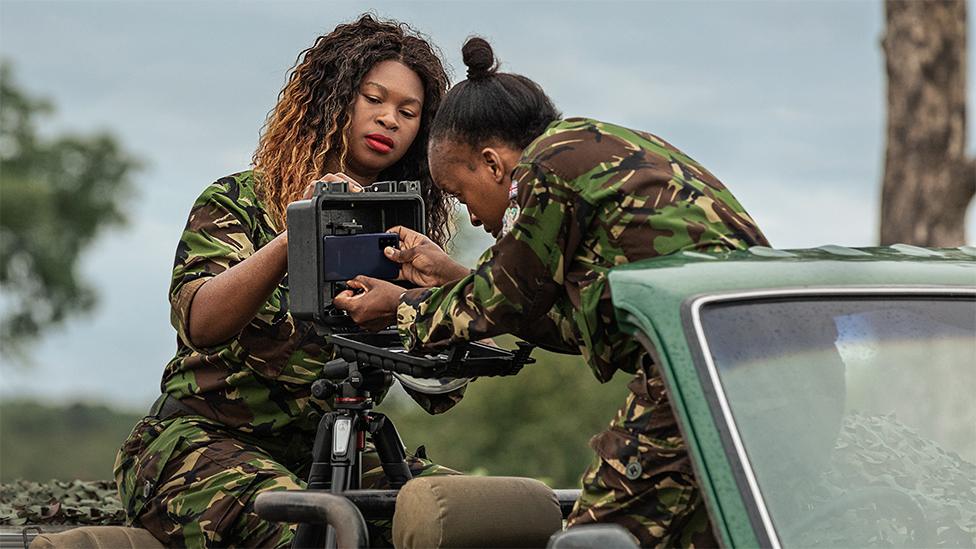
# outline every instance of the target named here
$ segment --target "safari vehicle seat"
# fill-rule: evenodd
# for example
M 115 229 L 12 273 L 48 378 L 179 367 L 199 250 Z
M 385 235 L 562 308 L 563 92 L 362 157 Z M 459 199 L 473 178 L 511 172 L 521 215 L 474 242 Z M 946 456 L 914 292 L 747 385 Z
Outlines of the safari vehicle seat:
M 561 530 L 562 516 L 558 500 L 552 489 L 535 479 L 514 477 L 433 476 L 415 478 L 407 483 L 398 493 L 393 521 L 393 540 L 396 547 L 402 549 L 454 547 L 545 547 L 551 535 Z
M 410 481 L 397 493 L 393 521 L 393 539 L 396 547 L 403 549 L 454 547 L 545 547 L 551 535 L 561 530 L 563 513 L 556 493 L 544 484 L 531 478 L 452 476 L 420 477 Z M 162 545 L 146 530 L 114 526 L 88 526 L 54 534 L 49 533 L 36 536 L 29 549 L 79 548 L 84 549 L 163 549 Z M 261 496 L 284 496 L 284 491 Z
M 116 526 L 85 526 L 58 533 L 46 533 L 38 535 L 30 544 L 30 549 L 57 549 L 61 548 L 84 549 L 165 549 L 163 545 L 145 529 Z

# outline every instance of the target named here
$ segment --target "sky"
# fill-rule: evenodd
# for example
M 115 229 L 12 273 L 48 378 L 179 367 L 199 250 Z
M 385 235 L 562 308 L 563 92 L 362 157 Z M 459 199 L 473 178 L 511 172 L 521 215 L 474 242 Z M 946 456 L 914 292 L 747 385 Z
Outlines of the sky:
M 262 125 L 298 54 L 320 35 L 366 11 L 408 22 L 439 46 L 456 82 L 464 77 L 459 48 L 466 37 L 477 34 L 490 40 L 503 69 L 536 79 L 566 116 L 589 116 L 658 134 L 696 159 L 729 186 L 777 248 L 831 245 L 868 246 L 876 244 L 885 130 L 884 62 L 880 46 L 884 5 L 876 1 L 571 2 L 186 2 L 65 2 L 0 0 L 0 56 L 12 64 L 16 82 L 31 94 L 52 100 L 58 111 L 41 125 L 44 133 L 109 131 L 147 166 L 135 176 L 137 196 L 128 203 L 129 225 L 103 233 L 84 257 L 79 271 L 98 291 L 99 303 L 93 314 L 73 319 L 48 333 L 29 353 L 33 365 L 23 367 L 0 355 L 0 397 L 33 396 L 52 401 L 103 401 L 129 409 L 142 409 L 158 395 L 161 371 L 175 351 L 175 332 L 170 325 L 167 292 L 175 247 L 192 202 L 211 181 L 248 167 Z M 967 94 L 971 113 L 976 107 L 976 94 L 971 75 Z M 976 215 L 966 221 L 970 243 L 976 234 Z M 968 75 L 976 74 L 976 59 L 970 45 Z M 968 36 L 976 41 L 971 3 Z M 489 239 L 478 235 L 475 241 L 486 247 Z

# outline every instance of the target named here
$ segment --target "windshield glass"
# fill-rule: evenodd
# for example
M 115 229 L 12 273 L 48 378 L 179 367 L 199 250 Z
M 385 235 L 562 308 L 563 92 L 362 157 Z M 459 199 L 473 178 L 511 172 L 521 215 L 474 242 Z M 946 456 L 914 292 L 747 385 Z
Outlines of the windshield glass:
M 973 546 L 976 542 L 976 322 L 976 301 L 971 298 L 913 298 L 896 296 L 880 298 L 831 297 L 718 303 L 705 306 L 700 313 L 704 337 L 748 460 L 780 541 L 787 546 Z

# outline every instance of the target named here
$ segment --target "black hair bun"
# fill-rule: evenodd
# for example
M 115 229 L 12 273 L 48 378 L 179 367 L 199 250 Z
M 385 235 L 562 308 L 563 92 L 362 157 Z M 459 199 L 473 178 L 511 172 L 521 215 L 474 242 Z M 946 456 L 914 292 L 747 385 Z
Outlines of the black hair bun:
M 494 74 L 499 66 L 495 61 L 493 51 L 490 45 L 485 39 L 478 37 L 472 37 L 467 40 L 462 48 L 462 56 L 464 64 L 468 67 L 467 74 L 467 80 L 477 80 L 485 78 Z

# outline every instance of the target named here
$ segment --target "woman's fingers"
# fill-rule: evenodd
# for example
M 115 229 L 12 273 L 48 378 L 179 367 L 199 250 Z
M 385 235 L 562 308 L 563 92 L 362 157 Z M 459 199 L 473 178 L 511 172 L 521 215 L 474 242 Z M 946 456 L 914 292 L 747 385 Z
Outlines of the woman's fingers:
M 383 328 L 396 322 L 396 308 L 403 289 L 391 283 L 363 276 L 359 276 L 347 282 L 348 286 L 353 289 L 340 292 L 333 301 L 336 307 L 347 312 L 352 320 L 362 327 L 372 331 Z M 357 294 L 354 289 L 361 289 L 366 291 Z
M 332 178 L 336 182 L 344 182 L 348 183 L 348 190 L 351 192 L 363 192 L 363 186 L 359 183 L 349 176 L 343 173 L 335 173 L 333 174 L 327 174 L 327 176 Z
M 340 180 L 344 181 L 348 183 L 348 190 L 351 192 L 363 192 L 363 186 L 348 175 L 341 173 L 333 174 L 341 179 Z
M 314 187 L 316 182 L 336 183 L 340 183 L 344 182 L 348 184 L 348 192 L 363 192 L 363 186 L 352 178 L 344 173 L 328 173 L 314 179 L 312 183 L 310 183 L 311 192 L 314 192 Z M 310 192 L 307 188 L 306 193 L 311 196 Z
M 357 296 L 352 290 L 344 290 L 333 298 L 333 303 L 335 307 L 344 310 L 348 310 L 353 304 Z
M 392 285 L 392 284 L 383 280 L 374 278 L 364 275 L 357 275 L 356 277 L 348 281 L 347 284 L 351 287 L 361 289 L 365 291 L 369 291 L 381 285 Z
M 410 263 L 415 257 L 417 253 L 417 248 L 409 248 L 401 250 L 389 246 L 383 249 L 387 258 L 398 263 Z
M 355 293 L 351 290 L 343 290 L 332 299 L 336 302 L 349 299 L 355 296 Z
M 356 289 L 360 289 L 367 292 L 370 288 L 372 279 L 363 275 L 359 275 L 354 278 L 347 281 L 346 283 L 348 287 Z
M 411 248 L 426 242 L 430 242 L 429 239 L 420 233 L 408 228 L 401 226 L 394 226 L 387 230 L 386 232 L 397 234 L 400 238 L 401 244 Z

